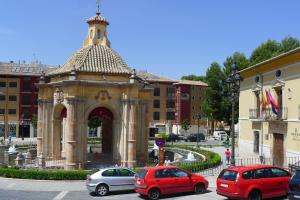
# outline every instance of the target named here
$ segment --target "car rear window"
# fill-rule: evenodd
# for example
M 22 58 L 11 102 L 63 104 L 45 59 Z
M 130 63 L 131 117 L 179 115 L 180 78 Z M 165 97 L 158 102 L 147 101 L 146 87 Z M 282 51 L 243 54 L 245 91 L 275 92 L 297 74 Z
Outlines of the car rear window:
M 139 173 L 138 172 L 138 177 L 144 179 L 148 171 L 144 169 Z
M 236 171 L 228 170 L 223 170 L 220 174 L 218 178 L 225 180 L 231 181 L 235 181 L 237 176 L 237 172 Z
M 296 170 L 295 175 L 294 173 L 293 178 L 300 179 L 300 170 Z

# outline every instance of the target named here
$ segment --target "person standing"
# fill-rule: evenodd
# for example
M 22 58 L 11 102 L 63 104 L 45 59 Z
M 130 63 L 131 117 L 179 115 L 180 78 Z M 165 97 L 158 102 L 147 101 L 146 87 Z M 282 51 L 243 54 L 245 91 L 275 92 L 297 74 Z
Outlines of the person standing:
M 226 160 L 226 164 L 230 165 L 228 164 L 230 164 L 229 160 L 230 162 L 230 157 L 231 153 L 229 149 L 227 147 L 227 150 L 225 152 Z

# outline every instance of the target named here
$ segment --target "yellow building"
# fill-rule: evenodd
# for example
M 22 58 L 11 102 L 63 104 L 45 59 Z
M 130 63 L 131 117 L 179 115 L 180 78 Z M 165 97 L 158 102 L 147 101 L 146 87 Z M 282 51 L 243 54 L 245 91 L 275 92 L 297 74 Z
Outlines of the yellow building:
M 286 162 L 288 157 L 300 156 L 300 48 L 298 48 L 253 66 L 241 71 L 241 75 L 244 79 L 241 83 L 239 105 L 239 150 L 241 155 L 246 156 L 260 156 L 269 157 L 274 159 L 274 164 L 282 165 Z M 274 102 L 273 110 L 271 104 L 264 106 L 262 105 L 263 98 L 268 102 Z

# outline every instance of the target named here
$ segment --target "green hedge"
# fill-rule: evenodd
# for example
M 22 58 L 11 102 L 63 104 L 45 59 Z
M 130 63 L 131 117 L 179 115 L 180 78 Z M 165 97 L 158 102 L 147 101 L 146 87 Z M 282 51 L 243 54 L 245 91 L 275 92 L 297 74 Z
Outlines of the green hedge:
M 201 154 L 205 156 L 206 158 L 206 160 L 205 161 L 193 162 L 183 162 L 175 164 L 177 165 L 177 166 L 190 171 L 195 172 L 203 171 L 203 170 L 215 167 L 221 164 L 222 160 L 221 161 L 221 157 L 219 154 L 209 151 L 198 148 L 192 147 L 192 146 L 173 144 L 175 145 L 167 145 L 165 146 L 170 147 L 182 149 L 193 151 Z
M 91 173 L 90 171 L 65 171 L 61 170 L 57 171 L 41 170 L 25 170 L 10 168 L 0 168 L 0 176 L 3 177 L 12 178 L 27 179 L 48 180 L 85 180 L 88 174 L 92 174 Z

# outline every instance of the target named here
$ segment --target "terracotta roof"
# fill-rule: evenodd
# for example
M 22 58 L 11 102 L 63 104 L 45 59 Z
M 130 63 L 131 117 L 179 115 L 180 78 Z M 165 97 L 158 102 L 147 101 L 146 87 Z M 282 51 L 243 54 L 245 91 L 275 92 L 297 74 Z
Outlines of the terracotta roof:
M 91 72 L 109 74 L 131 74 L 131 70 L 118 54 L 110 48 L 102 45 L 96 44 L 98 45 L 92 45 L 82 48 L 75 53 L 63 66 L 53 71 L 48 73 L 47 75 L 53 75 L 57 74 L 70 73 L 74 66 L 77 72 Z
M 185 80 L 181 80 L 176 83 L 173 84 L 176 85 L 192 85 L 201 86 L 205 86 L 205 87 L 209 85 L 201 81 L 197 81 Z
M 174 80 L 161 76 L 150 73 L 144 70 L 140 70 L 142 71 L 137 71 L 137 76 L 138 76 L 149 81 L 158 82 L 177 82 L 177 80 Z

